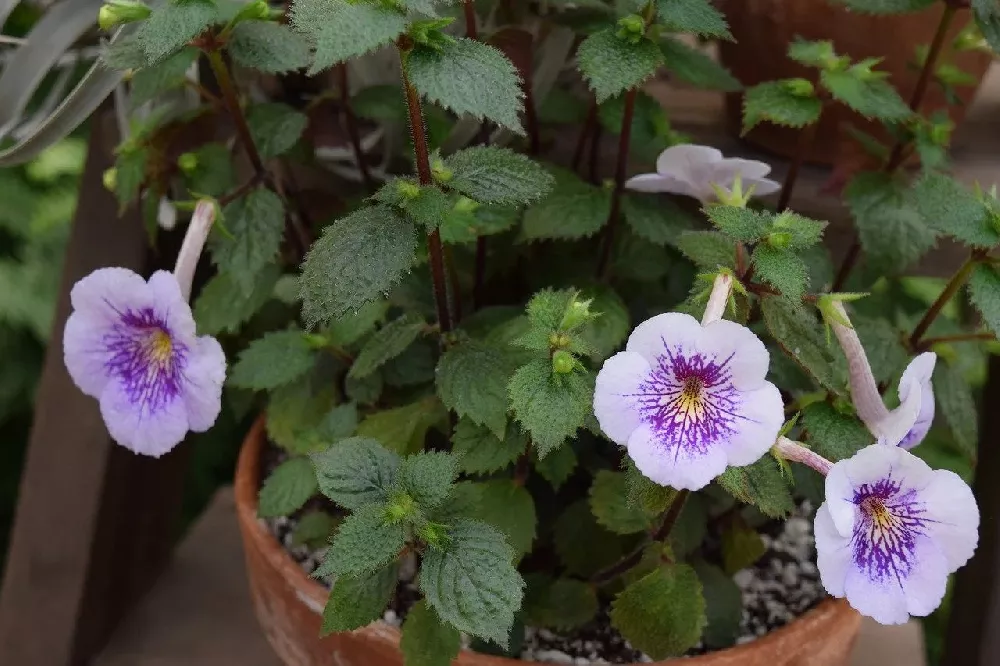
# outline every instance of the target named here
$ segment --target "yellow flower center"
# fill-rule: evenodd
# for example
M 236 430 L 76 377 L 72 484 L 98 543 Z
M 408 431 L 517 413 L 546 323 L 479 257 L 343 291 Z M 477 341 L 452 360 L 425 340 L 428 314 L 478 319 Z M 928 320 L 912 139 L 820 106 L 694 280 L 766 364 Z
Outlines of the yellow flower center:
M 705 386 L 704 381 L 698 377 L 690 377 L 684 380 L 680 396 L 677 400 L 677 420 L 698 419 L 701 417 L 705 407 L 703 397 Z
M 861 501 L 861 509 L 872 521 L 875 527 L 882 529 L 890 528 L 895 524 L 896 518 L 892 512 L 887 508 L 881 498 L 874 496 L 870 496 Z
M 147 342 L 149 358 L 155 363 L 162 366 L 166 365 L 170 362 L 172 354 L 172 342 L 170 337 L 163 329 L 157 328 L 151 334 Z

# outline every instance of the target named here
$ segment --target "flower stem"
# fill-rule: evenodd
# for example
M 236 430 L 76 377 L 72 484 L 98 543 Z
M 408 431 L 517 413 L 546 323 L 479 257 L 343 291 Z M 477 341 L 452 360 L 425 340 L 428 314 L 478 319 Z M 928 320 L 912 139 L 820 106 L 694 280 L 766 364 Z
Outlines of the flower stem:
M 429 154 L 419 94 L 409 80 L 405 61 L 401 63 L 402 81 L 406 97 L 418 177 L 421 185 L 432 185 L 432 174 L 429 159 Z M 444 264 L 443 251 L 439 230 L 435 230 L 428 234 L 427 243 L 439 327 L 443 333 L 449 333 L 452 328 L 448 302 L 448 290 Z M 401 60 L 404 54 L 400 49 Z
M 970 256 L 956 272 L 949 281 L 937 299 L 928 309 L 924 316 L 916 326 L 909 338 L 910 347 L 915 350 L 921 346 L 921 339 L 949 301 L 968 279 L 972 271 L 983 259 L 983 251 L 974 251 Z
M 881 424 L 889 413 L 882 399 L 867 356 L 856 330 L 852 326 L 842 302 L 836 300 L 831 304 L 840 320 L 831 317 L 829 322 L 847 360 L 851 395 L 858 415 L 872 433 L 878 433 Z
M 183 240 L 174 269 L 174 275 L 179 285 L 182 295 L 186 301 L 190 299 L 195 270 L 209 233 L 214 223 L 216 212 L 216 203 L 210 200 L 202 200 L 197 203 Z
M 357 119 L 352 108 L 349 92 L 349 84 L 347 63 L 340 63 L 337 67 L 342 107 L 344 114 L 346 129 L 364 185 L 370 190 L 374 188 L 374 184 L 362 147 Z
M 207 52 L 207 58 L 217 82 L 225 104 L 232 119 L 238 136 L 256 174 L 263 178 L 266 172 L 263 162 L 255 144 L 240 103 L 235 86 L 221 51 L 215 50 Z
M 822 456 L 807 448 L 798 442 L 793 441 L 780 436 L 774 446 L 785 459 L 797 462 L 805 465 L 813 469 L 822 475 L 826 476 L 833 464 L 833 463 Z
M 733 282 L 732 276 L 727 273 L 720 273 L 715 278 L 712 290 L 708 300 L 702 321 L 702 326 L 706 326 L 722 319 L 731 293 Z
M 927 56 L 924 62 L 917 82 L 909 100 L 909 108 L 914 112 L 918 112 L 923 102 L 933 71 L 942 51 L 948 30 L 957 10 L 952 4 L 946 4 L 943 11 Z M 859 238 L 855 230 L 853 240 L 837 272 L 831 291 L 841 291 L 859 257 L 862 248 Z M 887 174 L 894 173 L 904 162 L 906 148 L 910 143 L 909 139 L 902 138 L 894 144 L 883 170 Z
M 803 129 L 799 136 L 795 153 L 783 183 L 777 205 L 777 212 L 780 213 L 786 210 L 790 201 L 800 170 L 814 142 L 822 113 L 822 106 L 819 116 L 815 122 Z
M 477 24 L 474 4 L 473 0 L 463 0 L 463 6 L 465 23 L 466 35 L 469 39 L 478 40 Z
M 611 566 L 598 572 L 592 576 L 591 583 L 602 584 L 612 580 L 626 572 L 640 562 L 647 546 L 654 542 L 663 541 L 668 538 L 681 513 L 689 494 L 688 490 L 679 490 L 664 514 L 663 519 L 655 530 L 651 532 L 649 540 Z
M 972 341 L 992 341 L 996 339 L 994 333 L 984 332 L 975 333 L 957 334 L 924 338 L 921 342 L 919 347 L 916 351 L 920 352 L 928 350 L 937 344 L 944 343 Z
M 620 133 L 614 185 L 612 193 L 611 204 L 600 257 L 597 268 L 597 277 L 602 280 L 606 278 L 614 241 L 616 228 L 621 216 L 621 202 L 627 172 L 632 124 L 638 88 L 631 88 L 625 93 L 623 117 Z

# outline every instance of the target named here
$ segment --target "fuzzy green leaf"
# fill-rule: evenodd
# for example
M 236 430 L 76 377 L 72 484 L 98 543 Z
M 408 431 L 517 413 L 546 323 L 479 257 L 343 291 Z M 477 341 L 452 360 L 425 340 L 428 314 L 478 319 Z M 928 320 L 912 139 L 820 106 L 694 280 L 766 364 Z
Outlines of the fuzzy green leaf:
M 100 56 L 100 62 L 105 66 L 111 69 L 122 70 L 139 70 L 149 65 L 145 51 L 135 35 L 120 35 L 115 43 L 102 45 Z
M 316 359 L 316 353 L 309 345 L 303 333 L 296 329 L 269 333 L 251 343 L 240 355 L 238 361 L 232 369 L 228 383 L 233 387 L 257 390 L 270 390 L 296 380 L 312 368 Z
M 834 98 L 867 118 L 875 118 L 887 121 L 899 121 L 910 117 L 913 113 L 896 90 L 889 82 L 879 78 L 865 79 L 849 69 L 844 71 L 823 70 L 820 75 L 821 83 Z
M 789 250 L 775 248 L 765 243 L 761 243 L 754 250 L 750 261 L 756 270 L 757 277 L 780 291 L 782 296 L 793 301 L 799 301 L 804 293 L 808 285 L 808 278 L 806 265 L 795 253 Z
M 786 211 L 773 218 L 770 229 L 772 233 L 780 234 L 788 249 L 795 250 L 805 250 L 813 247 L 821 241 L 827 222 L 811 219 L 790 211 Z
M 707 216 L 714 226 L 733 240 L 749 244 L 758 242 L 765 236 L 773 218 L 769 213 L 734 206 L 720 205 L 711 205 L 706 208 Z
M 925 254 L 935 243 L 935 234 L 917 210 L 910 204 L 903 189 L 889 175 L 871 172 L 863 172 L 854 177 L 845 189 L 844 196 L 854 218 L 867 262 L 884 273 L 893 274 L 901 272 Z
M 624 473 L 601 470 L 596 473 L 589 492 L 589 498 L 591 509 L 599 524 L 610 531 L 620 534 L 630 534 L 649 530 L 655 516 L 646 510 L 642 505 L 629 502 L 626 477 Z
M 836 3 L 840 4 L 855 12 L 866 14 L 900 14 L 921 11 L 934 4 L 935 0 L 832 0 Z
M 527 439 L 514 423 L 507 424 L 504 439 L 498 439 L 487 427 L 479 425 L 467 418 L 461 418 L 456 425 L 452 440 L 454 453 L 459 456 L 459 466 L 462 471 L 469 474 L 485 474 L 501 470 L 513 463 L 526 450 Z
M 959 449 L 971 460 L 976 460 L 979 437 L 978 427 L 979 417 L 971 387 L 958 366 L 938 362 L 933 377 L 934 392 L 938 408 L 948 425 Z
M 742 89 L 742 85 L 728 70 L 707 54 L 676 39 L 665 37 L 659 44 L 664 57 L 664 66 L 669 72 L 682 81 L 696 87 L 729 92 L 735 92 Z
M 558 447 L 579 428 L 583 426 L 591 408 L 593 392 L 594 378 L 589 372 L 575 371 L 567 375 L 554 376 L 550 361 L 534 361 L 523 366 L 513 375 L 508 388 L 511 406 L 517 419 L 529 433 L 542 459 L 547 454 Z
M 353 437 L 341 441 L 324 451 L 312 454 L 311 458 L 319 485 L 319 489 L 327 498 L 348 509 L 355 510 L 373 503 L 387 501 L 398 476 L 400 458 L 394 453 L 381 446 L 377 440 Z
M 691 33 L 706 37 L 733 40 L 724 15 L 715 8 L 709 0 L 656 0 L 656 16 L 657 22 L 664 24 L 671 30 L 679 32 Z
M 333 343 L 342 346 L 351 346 L 370 332 L 374 330 L 377 325 L 383 321 L 388 310 L 389 305 L 387 301 L 379 299 L 366 303 L 356 310 L 330 322 L 326 333 Z
M 766 553 L 767 548 L 759 534 L 740 520 L 736 520 L 729 525 L 722 535 L 722 554 L 725 573 L 731 576 L 743 569 L 752 565 Z
M 577 455 L 571 446 L 562 446 L 553 451 L 540 460 L 535 460 L 535 469 L 539 475 L 547 481 L 557 492 L 561 487 L 572 475 L 578 464 Z
M 258 516 L 266 518 L 270 517 L 287 516 L 302 507 L 305 503 L 318 489 L 316 477 L 308 458 L 295 457 L 287 460 L 274 469 L 264 482 L 259 493 Z
M 457 459 L 449 453 L 438 451 L 424 451 L 404 459 L 399 472 L 401 486 L 413 499 L 422 510 L 429 511 L 437 507 L 446 499 L 458 474 Z
M 304 546 L 311 549 L 317 549 L 325 546 L 328 540 L 341 521 L 322 510 L 312 510 L 300 516 L 291 534 L 291 546 L 296 547 Z
M 437 358 L 437 345 L 426 339 L 418 339 L 400 355 L 388 361 L 382 369 L 382 374 L 386 384 L 395 387 L 404 387 L 427 384 L 434 379 L 435 369 Z
M 160 94 L 183 85 L 187 72 L 197 59 L 200 51 L 192 47 L 186 47 L 155 65 L 143 68 L 136 72 L 132 78 L 129 99 L 130 105 L 134 108 L 152 100 Z
M 782 126 L 800 128 L 818 121 L 822 108 L 822 103 L 817 97 L 796 95 L 790 91 L 785 81 L 770 81 L 751 87 L 746 90 L 743 102 L 743 120 L 742 133 L 745 134 L 762 121 L 766 121 Z
M 445 406 L 475 423 L 487 427 L 498 438 L 503 437 L 507 424 L 507 386 L 516 368 L 516 360 L 500 348 L 475 341 L 471 341 L 453 347 L 444 353 L 439 362 L 436 377 L 437 392 Z
M 677 497 L 677 491 L 669 487 L 657 484 L 641 473 L 632 461 L 628 459 L 624 474 L 626 483 L 627 499 L 630 505 L 637 507 L 643 514 L 653 516 L 662 514 Z
M 694 220 L 689 214 L 673 202 L 665 198 L 646 195 L 627 195 L 623 203 L 625 220 L 635 234 L 659 246 L 675 246 L 679 235 L 694 228 Z
M 247 113 L 247 121 L 255 144 L 261 157 L 266 160 L 283 154 L 293 147 L 306 129 L 308 119 L 305 114 L 281 103 L 265 103 L 252 106 Z
M 234 187 L 236 180 L 232 157 L 229 150 L 220 143 L 209 143 L 192 152 L 197 162 L 196 167 L 189 173 L 184 173 L 184 181 L 189 190 L 198 194 L 216 197 L 220 197 L 229 191 Z
M 735 263 L 735 244 L 725 235 L 719 232 L 707 231 L 693 231 L 682 233 L 677 240 L 677 247 L 683 254 L 700 268 L 715 273 L 720 267 L 733 268 Z
M 398 565 L 393 563 L 373 571 L 352 575 L 342 575 L 336 578 L 324 611 L 320 635 L 325 636 L 331 633 L 353 631 L 380 619 L 391 598 L 398 581 Z
M 577 51 L 577 58 L 581 72 L 594 92 L 598 104 L 627 90 L 638 86 L 653 75 L 664 62 L 664 55 L 650 39 L 642 38 L 635 44 L 616 35 L 615 29 L 606 29 L 588 36 L 580 45 Z
M 991 248 L 1000 243 L 1000 232 L 993 226 L 987 207 L 971 192 L 950 176 L 937 172 L 927 171 L 913 184 L 911 192 L 916 209 L 922 216 L 928 226 L 942 233 L 949 235 L 970 246 Z
M 766 297 L 761 300 L 761 308 L 767 328 L 771 335 L 787 355 L 794 360 L 823 387 L 838 393 L 843 393 L 845 380 L 842 361 L 838 366 L 830 349 L 827 345 L 823 330 L 815 319 L 805 314 L 802 309 L 786 299 L 771 297 Z
M 994 0 L 972 0 L 971 6 L 976 23 L 980 31 L 988 43 L 995 53 L 1000 53 L 1000 5 Z
M 144 51 L 149 64 L 154 64 L 178 50 L 216 21 L 218 17 L 218 11 L 214 2 L 210 0 L 170 0 L 155 8 L 149 18 L 143 22 L 136 33 L 136 39 Z
M 600 315 L 584 324 L 580 330 L 580 336 L 591 351 L 590 356 L 596 361 L 601 361 L 609 357 L 626 339 L 631 330 L 630 316 L 627 305 L 611 287 L 599 286 L 583 290 L 580 295 L 580 300 L 590 300 L 590 312 Z
M 810 435 L 809 442 L 817 453 L 834 462 L 850 458 L 862 448 L 873 443 L 873 438 L 864 425 L 855 417 L 840 413 L 825 401 L 808 405 L 802 412 L 802 422 Z
M 693 565 L 701 583 L 706 605 L 707 624 L 702 635 L 703 642 L 712 649 L 720 649 L 731 646 L 735 643 L 739 635 L 742 612 L 742 592 L 731 577 L 718 568 L 701 562 Z
M 349 376 L 356 378 L 362 378 L 370 374 L 390 360 L 399 355 L 419 337 L 426 324 L 420 316 L 413 314 L 406 314 L 388 323 L 369 338 L 360 351 L 349 372 Z
M 661 566 L 644 577 L 632 583 L 619 593 L 612 604 L 610 615 L 612 624 L 632 646 L 657 659 L 680 655 L 698 643 L 703 629 L 706 624 L 705 605 L 701 584 L 694 569 L 686 565 Z
M 314 61 L 308 73 L 313 75 L 336 64 L 363 55 L 392 42 L 407 29 L 407 20 L 403 14 L 387 6 L 369 2 L 350 2 L 346 0 L 295 0 L 291 13 L 291 21 L 297 30 L 307 36 L 315 46 Z
M 124 207 L 131 203 L 137 196 L 146 176 L 146 168 L 150 153 L 144 149 L 136 149 L 119 152 L 115 162 L 116 177 L 115 194 L 120 206 Z
M 427 432 L 431 427 L 439 426 L 446 421 L 447 413 L 437 398 L 430 396 L 404 406 L 372 413 L 359 424 L 356 434 L 376 439 L 389 449 L 403 454 L 415 452 L 422 449 Z
M 307 374 L 301 379 L 279 387 L 271 392 L 266 411 L 267 436 L 278 445 L 294 454 L 310 453 L 316 450 L 315 430 L 336 405 L 338 397 L 336 387 L 330 383 L 330 379 Z
M 788 485 L 776 461 L 771 456 L 766 456 L 751 465 L 743 467 L 730 467 L 717 478 L 718 483 L 727 491 L 742 502 L 753 505 L 765 515 L 774 518 L 781 518 L 786 516 L 796 507 Z
M 565 631 L 570 631 L 588 623 L 596 616 L 598 609 L 598 600 L 594 587 L 583 581 L 566 578 L 553 579 L 536 575 L 530 582 L 524 601 L 524 612 L 526 621 L 533 626 Z
M 281 272 L 276 265 L 272 264 L 258 272 L 252 291 L 248 296 L 236 285 L 228 274 L 219 274 L 212 278 L 200 292 L 193 308 L 199 334 L 206 335 L 217 335 L 221 333 L 236 333 L 271 297 Z
M 490 120 L 518 134 L 524 134 L 518 116 L 522 108 L 522 96 L 520 78 L 514 65 L 498 50 L 479 41 L 461 38 L 444 45 L 439 51 L 419 46 L 412 51 L 406 61 L 410 82 L 423 96 L 458 115 L 469 114 L 477 118 Z
M 303 264 L 300 290 L 303 301 L 303 316 L 309 325 L 341 317 L 357 310 L 390 289 L 410 269 L 415 257 L 416 242 L 413 224 L 386 206 L 372 206 L 358 210 L 327 227 L 320 239 L 313 244 Z
M 668 544 L 676 557 L 683 557 L 695 551 L 701 547 L 707 533 L 708 525 L 708 511 L 706 497 L 695 494 L 688 496 L 672 529 L 668 540 Z M 720 483 L 725 474 L 719 477 Z
M 301 36 L 286 25 L 260 20 L 246 20 L 238 23 L 232 31 L 227 47 L 234 62 L 241 66 L 272 74 L 284 73 L 306 67 L 310 61 L 310 47 Z
M 448 623 L 443 622 L 433 608 L 424 600 L 420 600 L 410 610 L 403 624 L 400 648 L 403 654 L 406 666 L 449 666 L 462 648 L 461 633 Z
M 535 161 L 511 150 L 492 146 L 476 146 L 457 152 L 449 157 L 444 164 L 453 171 L 453 178 L 446 183 L 449 187 L 480 203 L 523 204 L 539 199 L 549 192 L 554 182 L 553 177 Z
M 421 589 L 427 601 L 437 612 L 440 618 L 462 632 L 494 642 L 502 647 L 506 647 L 515 613 L 521 605 L 524 582 L 512 564 L 514 553 L 498 530 L 478 521 L 459 520 L 449 533 L 450 541 L 444 550 L 431 549 L 424 554 L 419 579 Z
M 413 179 L 406 178 L 392 180 L 382 187 L 373 197 L 377 202 L 397 207 L 405 212 L 407 216 L 430 231 L 441 225 L 446 217 L 452 214 L 455 197 L 447 194 L 435 185 L 418 186 Z M 409 183 L 418 189 L 412 196 L 405 196 L 400 189 L 400 186 Z
M 359 575 L 376 571 L 395 560 L 406 543 L 407 531 L 405 524 L 387 524 L 385 520 L 386 506 L 381 504 L 369 504 L 360 508 L 345 519 L 330 545 L 324 563 L 324 569 L 335 575 Z
M 553 536 L 555 550 L 568 573 L 587 578 L 618 561 L 626 553 L 626 544 L 621 537 L 602 528 L 595 519 L 586 500 L 580 500 L 566 508 L 556 521 Z
M 228 274 L 246 296 L 252 294 L 258 273 L 273 262 L 279 251 L 284 229 L 284 208 L 280 198 L 267 188 L 257 188 L 242 198 L 227 205 L 222 211 L 224 223 L 232 236 L 215 235 L 212 239 L 212 257 L 220 271 Z
M 529 207 L 525 212 L 522 230 L 523 236 L 529 240 L 553 239 L 557 238 L 576 239 L 590 236 L 596 233 L 604 226 L 610 213 L 611 200 L 609 192 L 584 182 L 570 171 L 554 170 L 555 186 L 545 198 Z
M 536 535 L 536 525 L 537 521 L 534 501 L 527 490 L 508 479 L 496 479 L 477 484 L 479 491 L 478 505 L 470 517 L 480 520 L 500 530 L 506 537 L 507 542 L 513 550 L 517 559 L 530 552 Z
M 969 295 L 972 303 L 980 313 L 984 321 L 996 335 L 1000 335 L 1000 273 L 994 265 L 981 264 L 974 269 L 969 280 Z

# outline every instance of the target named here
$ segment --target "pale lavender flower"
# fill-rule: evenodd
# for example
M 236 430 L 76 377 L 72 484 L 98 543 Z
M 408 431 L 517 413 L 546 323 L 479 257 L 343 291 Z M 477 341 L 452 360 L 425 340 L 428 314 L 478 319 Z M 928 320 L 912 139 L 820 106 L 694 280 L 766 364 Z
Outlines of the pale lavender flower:
M 597 377 L 593 409 L 603 431 L 613 441 L 625 447 L 642 474 L 662 485 L 694 490 L 702 488 L 729 466 L 747 466 L 763 456 L 775 441 L 783 421 L 783 407 L 779 390 L 765 379 L 770 357 L 763 343 L 748 328 L 727 320 L 716 320 L 704 325 L 685 313 L 665 313 L 645 321 L 633 331 L 624 350 L 606 361 Z
M 704 204 L 716 201 L 717 197 L 715 186 L 729 191 L 739 177 L 745 190 L 754 187 L 754 195 L 763 196 L 778 191 L 781 187 L 779 183 L 766 177 L 772 168 L 763 162 L 738 158 L 725 158 L 719 150 L 711 147 L 691 144 L 682 144 L 668 148 L 661 153 L 656 162 L 656 173 L 636 175 L 625 182 L 628 189 L 644 192 L 670 193 L 694 197 Z
M 832 466 L 826 478 L 826 500 L 817 511 L 814 528 L 819 568 L 823 585 L 832 596 L 844 598 L 857 610 L 883 624 L 905 623 L 912 616 L 926 616 L 936 609 L 944 596 L 948 575 L 964 565 L 975 551 L 978 541 L 979 512 L 970 488 L 952 471 L 931 469 L 925 462 L 899 447 L 875 444 Z
M 85 394 L 98 398 L 103 419 L 113 439 L 133 452 L 159 457 L 180 442 L 189 430 L 199 432 L 209 429 L 221 410 L 221 391 L 226 372 L 223 349 L 213 337 L 196 335 L 195 323 L 187 300 L 195 261 L 202 248 L 215 211 L 211 204 L 199 204 L 184 243 L 175 273 L 156 271 L 148 281 L 125 268 L 102 268 L 79 280 L 70 293 L 73 311 L 66 323 L 63 342 L 65 363 L 74 382 Z

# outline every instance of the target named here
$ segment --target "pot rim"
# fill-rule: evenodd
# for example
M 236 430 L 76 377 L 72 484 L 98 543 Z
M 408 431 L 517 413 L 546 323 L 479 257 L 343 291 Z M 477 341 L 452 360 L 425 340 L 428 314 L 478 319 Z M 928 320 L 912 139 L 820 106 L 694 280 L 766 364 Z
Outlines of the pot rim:
M 245 541 L 251 541 L 270 566 L 279 572 L 303 603 L 318 615 L 322 615 L 329 593 L 324 586 L 305 572 L 257 517 L 258 493 L 260 482 L 261 454 L 266 440 L 265 419 L 262 414 L 255 421 L 243 442 L 237 462 L 234 489 L 237 516 Z M 819 626 L 842 619 L 857 618 L 857 614 L 844 600 L 827 597 L 816 606 L 786 625 L 750 642 L 698 656 L 682 658 L 684 664 L 694 666 L 718 666 L 717 658 L 722 655 L 735 664 L 759 652 L 767 651 L 773 643 L 780 643 L 787 634 L 796 633 L 809 634 Z M 401 635 L 399 628 L 380 621 L 352 632 L 397 649 Z M 541 663 L 477 653 L 464 648 L 456 661 L 462 665 L 474 663 L 478 666 L 513 666 L 517 664 Z M 655 662 L 651 666 L 671 666 L 682 662 L 674 659 Z M 462 657 L 475 655 L 476 662 L 467 662 Z

